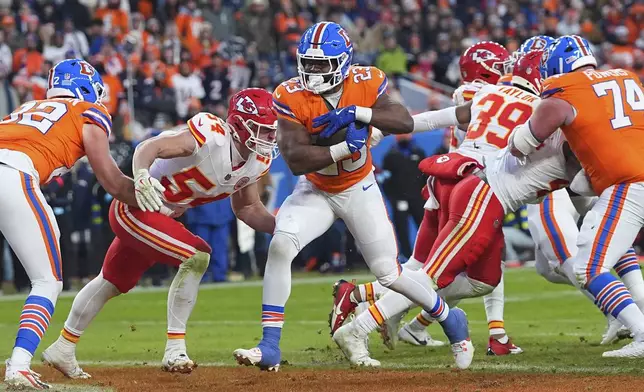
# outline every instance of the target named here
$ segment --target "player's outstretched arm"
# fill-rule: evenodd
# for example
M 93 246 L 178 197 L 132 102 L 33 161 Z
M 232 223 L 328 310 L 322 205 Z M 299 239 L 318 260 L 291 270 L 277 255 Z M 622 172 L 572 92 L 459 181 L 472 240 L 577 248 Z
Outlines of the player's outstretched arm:
M 535 151 L 538 146 L 558 129 L 562 126 L 570 123 L 574 118 L 574 112 L 572 106 L 567 102 L 561 99 L 552 97 L 544 99 L 540 102 L 527 122 L 515 128 L 510 137 L 508 144 L 509 149 L 514 156 L 521 157 L 526 156 Z
M 197 150 L 197 143 L 187 128 L 183 130 L 175 133 L 163 133 L 157 136 L 141 142 L 136 148 L 133 159 L 133 170 L 135 174 L 140 169 L 149 169 L 155 159 L 160 158 L 168 159 L 178 157 L 184 157 L 192 155 Z
M 83 127 L 83 142 L 85 151 L 90 164 L 96 176 L 98 181 L 106 191 L 120 201 L 132 206 L 137 206 L 135 195 L 133 180 L 123 174 L 110 154 L 109 147 L 109 140 L 104 130 L 93 124 L 85 124 Z
M 444 109 L 433 111 L 424 112 L 413 116 L 414 126 L 413 132 L 422 132 L 445 128 L 449 126 L 457 126 L 461 124 L 468 124 L 471 120 L 471 111 L 472 101 L 468 101 L 467 103 L 457 106 L 449 107 Z
M 163 204 L 161 196 L 165 189 L 158 180 L 150 176 L 149 169 L 155 159 L 160 158 L 168 159 L 178 157 L 184 157 L 192 155 L 197 150 L 197 142 L 187 128 L 181 131 L 174 133 L 166 133 L 149 139 L 139 144 L 135 151 L 132 164 L 134 176 L 135 192 L 139 208 L 145 211 L 159 211 Z
M 258 183 L 253 183 L 239 190 L 231 195 L 231 203 L 233 211 L 238 219 L 239 219 L 255 230 L 271 234 L 275 231 L 275 216 L 269 212 L 260 200 Z
M 320 170 L 350 155 L 350 151 L 347 150 L 332 154 L 332 149 L 337 146 L 326 147 L 311 145 L 311 136 L 303 125 L 287 120 L 279 118 L 278 123 L 277 140 L 279 149 L 290 169 L 294 175 L 302 175 Z

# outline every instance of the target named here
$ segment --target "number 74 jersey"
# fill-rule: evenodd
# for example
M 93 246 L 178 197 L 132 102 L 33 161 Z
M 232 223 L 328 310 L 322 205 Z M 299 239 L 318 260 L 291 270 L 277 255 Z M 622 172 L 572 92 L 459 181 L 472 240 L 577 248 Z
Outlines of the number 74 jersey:
M 64 174 L 74 165 L 76 161 L 86 155 L 83 142 L 83 125 L 92 124 L 97 126 L 109 136 L 112 124 L 110 115 L 105 107 L 101 105 L 70 98 L 59 98 L 37 101 L 26 102 L 0 122 L 0 162 L 38 178 L 42 185 L 55 176 Z
M 589 178 L 594 191 L 599 195 L 605 189 L 613 185 L 624 183 L 644 182 L 644 90 L 637 75 L 621 68 L 604 71 L 589 70 L 564 74 L 549 78 L 544 83 L 542 98 L 553 97 L 566 101 L 574 108 L 575 118 L 570 124 L 560 127 Z

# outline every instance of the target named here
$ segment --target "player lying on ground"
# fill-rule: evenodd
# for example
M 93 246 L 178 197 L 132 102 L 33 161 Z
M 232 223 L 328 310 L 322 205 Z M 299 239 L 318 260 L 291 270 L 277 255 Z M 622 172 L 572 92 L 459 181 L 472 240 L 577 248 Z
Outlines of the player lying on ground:
M 276 229 L 270 245 L 264 280 L 262 311 L 263 338 L 255 348 L 235 350 L 234 355 L 239 364 L 255 365 L 268 370 L 277 370 L 281 357 L 279 345 L 284 319 L 284 307 L 289 296 L 291 284 L 291 262 L 304 246 L 324 233 L 337 218 L 344 219 L 370 269 L 382 285 L 403 294 L 432 313 L 441 324 L 451 342 L 459 368 L 470 366 L 473 354 L 465 315 L 461 310 L 451 311 L 436 294 L 427 275 L 420 272 L 402 269 L 398 263 L 396 241 L 381 193 L 375 181 L 368 141 L 370 132 L 367 124 L 396 133 L 410 133 L 413 129 L 413 121 L 405 107 L 387 95 L 387 78 L 382 71 L 374 67 L 351 66 L 353 47 L 345 31 L 336 23 L 320 22 L 308 29 L 302 37 L 297 52 L 299 76 L 283 83 L 275 89 L 273 102 L 278 113 L 278 143 L 285 160 L 295 175 L 303 174 L 293 192 L 282 205 L 276 218 Z M 347 355 L 352 364 L 376 366 L 380 363 L 351 348 L 352 355 Z M 362 338 L 348 334 L 342 338 L 341 347 L 363 347 Z M 333 136 L 335 132 L 346 127 L 346 133 Z
M 75 353 L 77 343 L 89 324 L 110 299 L 132 289 L 147 269 L 158 262 L 180 268 L 169 288 L 167 310 L 167 340 L 162 366 L 165 371 L 188 373 L 197 365 L 187 355 L 185 337 L 187 322 L 197 298 L 199 284 L 208 266 L 211 249 L 204 240 L 193 234 L 173 218 L 182 214 L 186 209 L 230 196 L 233 209 L 238 218 L 257 231 L 272 233 L 275 225 L 274 216 L 267 211 L 260 201 L 256 181 L 268 171 L 275 151 L 276 115 L 272 107 L 270 93 L 264 90 L 252 88 L 243 90 L 231 97 L 226 122 L 209 113 L 200 113 L 189 120 L 187 128 L 177 132 L 165 132 L 140 144 L 134 154 L 133 167 L 137 192 L 142 196 L 139 208 L 128 206 L 118 201 L 113 202 L 110 211 L 110 224 L 116 236 L 107 253 L 101 273 L 78 293 L 60 336 L 43 354 L 43 360 L 71 378 L 86 378 L 90 376 L 78 366 Z M 160 212 L 149 212 L 149 202 L 163 206 Z M 163 194 L 156 193 L 164 187 Z
M 433 178 L 428 181 L 430 197 L 426 207 L 439 208 L 439 215 L 448 214 L 446 222 L 437 235 L 427 260 L 422 270 L 434 279 L 439 288 L 438 292 L 448 303 L 489 293 L 500 280 L 500 255 L 503 244 L 501 225 L 504 215 L 528 202 L 535 202 L 546 193 L 552 191 L 551 184 L 561 184 L 571 180 L 578 169 L 578 164 L 567 148 L 561 134 L 557 133 L 543 143 L 538 152 L 528 164 L 524 165 L 505 148 L 485 157 L 486 167 L 482 171 L 477 161 L 458 152 L 429 158 L 422 162 L 420 168 Z M 514 68 L 512 80 L 514 87 L 496 86 L 486 86 L 477 93 L 481 98 L 474 97 L 473 103 L 422 115 L 423 126 L 432 129 L 478 120 L 476 105 L 480 99 L 499 101 L 498 109 L 502 112 L 505 106 L 513 110 L 525 107 L 523 113 L 529 114 L 538 101 L 537 95 L 540 85 L 539 68 L 540 52 L 530 52 L 518 61 Z M 414 304 L 396 293 L 388 292 L 369 309 L 377 308 L 381 314 L 394 315 L 406 310 Z M 362 312 L 350 323 L 338 329 L 336 334 L 352 330 L 364 336 L 373 330 L 372 312 Z M 446 199 L 440 189 L 450 179 L 456 182 Z M 504 134 L 487 134 L 490 140 L 509 137 L 511 128 Z M 518 116 L 519 121 L 525 121 L 528 116 Z M 508 97 L 520 98 L 513 102 Z M 511 116 L 501 116 L 506 121 Z
M 455 104 L 460 105 L 470 101 L 480 89 L 487 85 L 500 83 L 501 78 L 511 78 L 511 74 L 505 74 L 511 67 L 510 56 L 504 47 L 494 42 L 484 41 L 470 46 L 460 58 L 459 65 L 464 83 L 454 93 L 453 100 Z M 340 327 L 348 315 L 355 309 L 357 304 L 364 304 L 357 308 L 358 313 L 366 308 L 388 290 L 377 282 L 357 285 L 341 280 L 334 285 L 334 306 L 330 315 L 330 325 L 332 334 Z M 504 307 L 503 278 L 490 294 L 484 296 L 484 301 L 490 337 L 488 343 L 488 354 L 499 355 L 515 354 L 523 352 L 520 348 L 514 345 L 505 332 L 503 313 Z M 425 329 L 432 322 L 420 316 L 399 329 L 399 324 L 404 313 L 385 321 L 381 333 L 384 343 L 393 350 L 398 337 L 409 344 L 428 346 L 441 346 L 443 342 L 432 339 Z M 487 136 L 480 132 L 466 136 L 467 126 L 451 127 L 450 151 L 455 151 L 465 142 L 461 152 L 478 160 L 483 166 L 483 152 L 494 152 L 505 146 L 507 138 L 489 142 Z M 435 234 L 428 237 L 428 233 L 437 233 L 438 229 L 435 210 L 427 210 L 420 227 L 412 258 L 405 264 L 405 268 L 417 270 L 423 266 L 435 239 Z M 479 111 L 480 116 L 486 115 L 490 117 L 487 133 L 495 132 L 506 134 L 510 131 L 502 126 L 492 110 L 496 109 L 497 115 L 501 112 L 499 107 L 493 107 L 488 111 Z M 480 101 L 479 105 L 483 106 L 490 103 L 486 101 Z M 472 129 L 479 127 L 478 122 L 473 122 Z M 442 191 L 448 195 L 449 190 L 443 187 Z
M 600 198 L 585 216 L 577 241 L 578 252 L 561 266 L 569 279 L 592 294 L 595 303 L 605 315 L 609 313 L 634 333 L 634 341 L 621 349 L 604 353 L 604 357 L 644 357 L 644 314 L 634 302 L 629 291 L 610 271 L 631 246 L 644 223 L 644 118 L 644 90 L 636 74 L 623 69 L 595 70 L 597 64 L 587 41 L 575 35 L 558 38 L 545 52 L 543 62 L 548 78 L 544 83 L 543 100 L 527 123 L 517 128 L 510 141 L 511 152 L 517 156 L 532 160 L 542 142 L 560 127 L 588 177 L 592 190 Z
M 121 203 L 136 205 L 133 182 L 120 171 L 110 154 L 108 137 L 111 131 L 111 117 L 100 102 L 106 90 L 100 76 L 89 63 L 78 59 L 60 61 L 49 72 L 46 100 L 26 102 L 0 122 L 0 181 L 3 185 L 0 194 L 0 230 L 20 260 L 30 279 L 32 287 L 21 313 L 19 327 L 12 355 L 6 363 L 5 382 L 8 386 L 31 389 L 48 389 L 49 385 L 40 380 L 40 375 L 30 370 L 31 360 L 49 325 L 59 293 L 62 289 L 62 263 L 59 244 L 60 233 L 54 213 L 40 190 L 40 186 L 70 170 L 77 160 L 86 155 L 99 183 Z

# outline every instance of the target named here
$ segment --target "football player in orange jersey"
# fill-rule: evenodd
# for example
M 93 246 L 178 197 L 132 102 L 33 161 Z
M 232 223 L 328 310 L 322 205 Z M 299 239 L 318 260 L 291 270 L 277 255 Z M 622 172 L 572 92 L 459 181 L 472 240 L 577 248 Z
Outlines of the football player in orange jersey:
M 549 46 L 542 60 L 547 79 L 544 83 L 542 100 L 527 123 L 516 128 L 510 138 L 509 147 L 514 155 L 528 158 L 547 137 L 561 128 L 572 150 L 579 160 L 583 169 L 576 178 L 576 183 L 588 182 L 599 199 L 585 217 L 577 241 L 578 253 L 562 265 L 569 279 L 593 294 L 596 304 L 604 314 L 611 314 L 633 333 L 634 341 L 621 349 L 605 352 L 604 357 L 644 357 L 644 315 L 633 301 L 631 294 L 621 281 L 611 275 L 610 270 L 631 245 L 644 223 L 644 110 L 644 89 L 634 73 L 621 69 L 599 71 L 595 69 L 597 64 L 587 41 L 579 36 L 572 35 L 559 38 Z
M 50 387 L 40 380 L 40 376 L 30 370 L 31 359 L 49 325 L 58 295 L 62 289 L 62 263 L 59 247 L 60 234 L 52 208 L 46 202 L 39 186 L 55 177 L 69 171 L 76 161 L 86 155 L 98 180 L 108 193 L 125 204 L 136 205 L 134 181 L 121 173 L 110 154 L 108 138 L 111 131 L 111 117 L 100 103 L 104 90 L 104 86 L 99 74 L 85 61 L 74 59 L 61 61 L 49 71 L 47 96 L 46 100 L 26 102 L 0 123 L 0 180 L 4 186 L 0 196 L 0 229 L 19 258 L 31 281 L 32 287 L 21 314 L 19 328 L 12 355 L 7 362 L 5 381 L 9 385 L 35 389 L 46 389 Z
M 434 315 L 448 335 L 458 367 L 465 368 L 471 363 L 473 352 L 465 315 L 461 310 L 451 310 L 435 292 L 426 274 L 401 268 L 397 261 L 396 239 L 380 192 L 374 178 L 368 141 L 370 132 L 368 124 L 391 133 L 409 133 L 413 131 L 413 120 L 405 107 L 386 95 L 387 79 L 382 71 L 374 67 L 351 66 L 353 47 L 344 29 L 334 22 L 319 22 L 308 29 L 302 37 L 297 52 L 299 77 L 286 81 L 277 87 L 273 95 L 274 106 L 278 113 L 278 143 L 280 150 L 292 172 L 301 177 L 293 192 L 282 205 L 276 218 L 276 230 L 270 245 L 264 280 L 262 310 L 263 338 L 255 348 L 235 350 L 234 355 L 240 364 L 255 365 L 268 370 L 277 370 L 281 359 L 279 344 L 284 320 L 284 307 L 290 293 L 291 279 L 291 262 L 303 247 L 325 232 L 337 218 L 344 219 L 371 270 L 382 285 L 401 293 Z M 357 325 L 352 323 L 339 328 L 332 337 L 353 365 L 380 366 L 379 362 L 370 358 L 362 330 L 371 329 L 372 325 Z M 314 144 L 314 139 L 323 139 L 346 127 L 345 138 L 328 147 Z M 369 322 L 373 325 L 384 320 L 383 314 L 375 305 L 368 309 L 373 316 Z

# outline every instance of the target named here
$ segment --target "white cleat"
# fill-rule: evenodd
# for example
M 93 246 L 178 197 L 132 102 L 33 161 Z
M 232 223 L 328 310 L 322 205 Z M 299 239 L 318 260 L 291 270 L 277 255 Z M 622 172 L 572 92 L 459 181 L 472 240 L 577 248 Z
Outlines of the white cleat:
M 51 389 L 50 385 L 40 381 L 41 375 L 28 368 L 24 369 L 13 369 L 8 359 L 6 363 L 5 379 L 4 381 L 7 386 L 7 390 L 38 390 Z
M 73 379 L 86 379 L 91 378 L 91 375 L 85 372 L 79 365 L 74 353 L 65 353 L 58 347 L 57 343 L 54 343 L 43 352 L 41 358 L 45 365 L 53 367 L 67 377 Z
M 609 351 L 603 353 L 601 357 L 608 358 L 644 358 L 644 342 L 639 342 L 635 341 L 617 350 Z
M 405 324 L 398 332 L 398 337 L 400 340 L 415 346 L 436 347 L 444 346 L 445 342 L 433 339 L 425 328 L 421 331 L 415 331 L 409 327 L 409 324 Z
M 260 364 L 262 357 L 262 353 L 260 348 L 256 347 L 249 349 L 238 349 L 234 350 L 233 355 L 236 360 L 238 364 L 248 366 L 258 366 L 262 370 L 272 372 L 277 372 L 279 369 L 279 364 L 267 366 Z
M 467 369 L 470 365 L 473 359 L 474 353 L 474 347 L 470 340 L 468 339 L 450 345 L 453 353 L 456 365 L 460 369 Z
M 406 311 L 395 315 L 384 321 L 384 324 L 381 326 L 379 331 L 384 345 L 391 350 L 395 350 L 397 344 L 398 338 L 397 330 L 398 332 L 402 318 L 406 315 Z
M 631 334 L 629 330 L 624 326 L 616 319 L 611 316 L 608 318 L 608 322 L 607 327 L 605 332 L 602 336 L 602 340 L 600 345 L 609 345 L 614 343 L 620 340 L 630 338 Z
M 380 367 L 380 361 L 370 358 L 367 343 L 367 338 L 358 336 L 354 331 L 354 327 L 353 323 L 348 323 L 337 329 L 333 336 L 333 339 L 352 365 L 370 367 Z
M 166 351 L 164 357 L 162 361 L 162 370 L 167 372 L 176 373 L 181 373 L 188 374 L 192 372 L 198 365 L 193 361 L 189 358 L 185 352 L 177 351 Z

